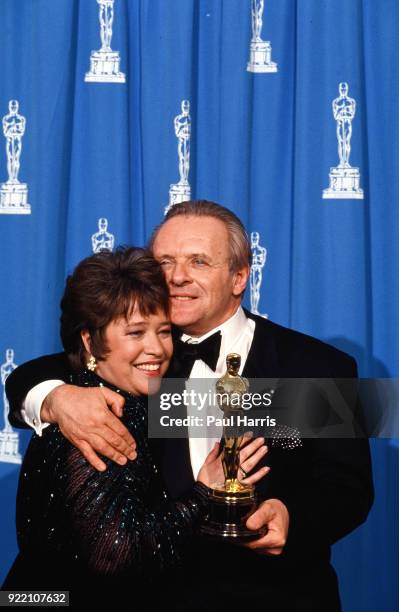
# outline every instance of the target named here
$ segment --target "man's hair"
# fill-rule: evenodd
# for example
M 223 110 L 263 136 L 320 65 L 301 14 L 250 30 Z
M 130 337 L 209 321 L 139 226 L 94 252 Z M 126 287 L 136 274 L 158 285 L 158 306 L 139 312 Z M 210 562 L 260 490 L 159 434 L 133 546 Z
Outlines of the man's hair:
M 243 268 L 251 265 L 251 249 L 248 236 L 242 223 L 238 217 L 231 211 L 225 207 L 213 202 L 202 200 L 192 200 L 180 203 L 172 206 L 161 223 L 157 226 L 152 234 L 147 247 L 152 251 L 154 242 L 159 231 L 168 220 L 178 217 L 209 217 L 217 219 L 223 222 L 228 233 L 228 244 L 230 253 L 229 262 L 230 271 L 234 272 Z
M 102 251 L 81 261 L 67 279 L 63 297 L 61 301 L 61 339 L 72 369 L 79 369 L 86 366 L 84 345 L 81 336 L 81 331 L 86 330 L 90 333 L 91 353 L 98 361 L 104 358 L 108 352 L 104 335 L 105 329 L 110 322 L 121 317 L 128 318 L 135 305 L 144 317 L 162 310 L 169 316 L 169 300 L 168 289 L 160 266 L 154 259 L 148 250 L 134 247 L 119 247 L 114 253 Z

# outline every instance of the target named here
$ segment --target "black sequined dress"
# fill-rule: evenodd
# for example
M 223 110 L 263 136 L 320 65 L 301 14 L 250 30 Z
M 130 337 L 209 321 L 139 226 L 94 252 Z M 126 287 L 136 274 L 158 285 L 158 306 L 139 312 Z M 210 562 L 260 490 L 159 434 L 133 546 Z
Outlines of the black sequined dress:
M 57 426 L 48 426 L 41 437 L 33 435 L 22 464 L 17 499 L 17 533 L 20 552 L 2 588 L 7 589 L 65 589 L 71 592 L 71 604 L 82 602 L 83 596 L 87 603 L 100 601 L 104 604 L 104 597 L 113 603 L 127 598 L 136 603 L 131 610 L 151 609 L 152 602 L 161 601 L 167 604 L 171 589 L 178 588 L 180 568 L 184 562 L 183 550 L 206 508 L 207 488 L 198 482 L 185 498 L 175 501 L 169 500 L 157 462 L 156 455 L 147 436 L 147 398 L 133 396 L 117 389 L 90 372 L 85 371 L 77 376 L 73 382 L 82 386 L 97 386 L 103 384 L 121 393 L 125 398 L 123 422 L 137 442 L 137 459 L 122 466 L 106 459 L 107 471 L 99 472 L 92 468 L 77 449 L 62 435 Z M 136 602 L 142 596 L 148 605 L 141 607 Z

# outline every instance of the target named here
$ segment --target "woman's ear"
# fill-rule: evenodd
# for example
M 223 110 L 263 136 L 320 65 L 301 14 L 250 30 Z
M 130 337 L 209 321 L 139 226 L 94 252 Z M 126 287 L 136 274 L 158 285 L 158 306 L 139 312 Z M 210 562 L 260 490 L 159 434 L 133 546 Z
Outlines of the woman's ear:
M 87 331 L 89 330 L 82 330 L 81 332 L 81 336 L 84 347 L 86 351 L 90 356 L 91 354 L 91 342 L 90 333 Z

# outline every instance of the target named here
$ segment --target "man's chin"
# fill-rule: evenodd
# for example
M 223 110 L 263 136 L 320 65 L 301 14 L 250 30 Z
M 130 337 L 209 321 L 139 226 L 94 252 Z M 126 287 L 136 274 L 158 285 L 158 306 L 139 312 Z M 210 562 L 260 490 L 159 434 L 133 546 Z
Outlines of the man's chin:
M 184 309 L 176 308 L 172 309 L 171 316 L 172 323 L 183 330 L 188 330 L 196 325 L 198 321 L 198 316 L 183 310 Z

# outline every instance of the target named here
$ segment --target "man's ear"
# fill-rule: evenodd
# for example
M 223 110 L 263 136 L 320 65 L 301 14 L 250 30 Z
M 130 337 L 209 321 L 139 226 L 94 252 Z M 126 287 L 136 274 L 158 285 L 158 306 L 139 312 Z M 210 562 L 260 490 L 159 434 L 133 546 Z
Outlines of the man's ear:
M 84 347 L 86 351 L 90 356 L 91 353 L 91 340 L 90 333 L 87 331 L 89 330 L 82 330 L 81 332 L 81 336 Z
M 233 290 L 233 296 L 240 296 L 245 290 L 248 281 L 250 270 L 249 265 L 239 270 L 234 273 Z

